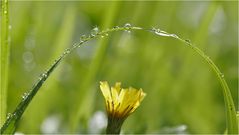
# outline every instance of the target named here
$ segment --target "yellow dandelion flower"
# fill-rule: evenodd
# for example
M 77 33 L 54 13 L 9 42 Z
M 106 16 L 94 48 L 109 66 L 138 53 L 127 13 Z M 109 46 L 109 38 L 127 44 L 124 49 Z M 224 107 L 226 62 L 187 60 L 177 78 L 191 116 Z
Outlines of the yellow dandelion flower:
M 102 92 L 105 99 L 106 104 L 106 108 L 108 116 L 108 120 L 107 133 L 119 133 L 120 131 L 120 129 L 124 121 L 130 114 L 134 112 L 136 108 L 140 105 L 140 103 L 144 98 L 146 94 L 144 93 L 142 89 L 137 90 L 137 89 L 131 87 L 126 89 L 122 88 L 121 87 L 121 83 L 117 82 L 114 87 L 111 87 L 111 89 L 106 81 L 102 82 L 100 82 L 100 88 Z

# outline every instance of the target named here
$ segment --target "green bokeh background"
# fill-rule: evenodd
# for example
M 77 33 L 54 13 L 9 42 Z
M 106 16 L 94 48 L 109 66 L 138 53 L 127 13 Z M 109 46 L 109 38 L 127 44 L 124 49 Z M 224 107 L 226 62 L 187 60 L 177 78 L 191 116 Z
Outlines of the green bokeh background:
M 42 133 L 41 126 L 44 120 L 51 115 L 59 115 L 61 120 L 59 133 L 88 133 L 88 121 L 96 111 L 104 111 L 104 100 L 99 88 L 99 81 L 106 80 L 112 85 L 118 81 L 122 82 L 123 87 L 143 88 L 147 95 L 141 105 L 133 115 L 128 118 L 123 126 L 123 133 L 176 133 L 166 130 L 182 125 L 187 126 L 186 133 L 223 133 L 225 129 L 225 109 L 223 100 L 222 89 L 215 75 L 206 63 L 188 47 L 176 40 L 168 37 L 159 37 L 151 33 L 131 31 L 132 32 L 115 32 L 104 38 L 90 41 L 67 57 L 45 83 L 33 100 L 21 119 L 17 131 L 24 133 Z M 189 39 L 206 53 L 218 66 L 224 74 L 229 86 L 237 108 L 238 102 L 238 1 L 224 2 L 204 2 L 176 1 L 172 2 L 160 1 L 151 2 L 137 1 L 106 1 L 102 2 L 86 1 L 76 1 L 72 2 L 62 1 L 54 1 L 50 2 L 44 1 L 10 1 L 9 4 L 11 29 L 10 72 L 8 96 L 8 112 L 12 112 L 21 99 L 21 95 L 29 89 L 38 78 L 66 48 L 79 41 L 82 34 L 89 34 L 92 28 L 97 27 L 101 30 L 118 26 L 122 26 L 126 23 L 147 28 L 156 27 L 164 30 L 170 33 L 174 33 L 185 39 Z

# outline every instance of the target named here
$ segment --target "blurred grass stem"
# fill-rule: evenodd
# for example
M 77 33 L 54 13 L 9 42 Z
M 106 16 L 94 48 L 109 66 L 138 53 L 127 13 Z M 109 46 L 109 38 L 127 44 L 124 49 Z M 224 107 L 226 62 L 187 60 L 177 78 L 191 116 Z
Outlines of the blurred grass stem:
M 0 34 L 1 39 L 0 52 L 1 52 L 0 57 L 1 60 L 0 65 L 0 73 L 1 71 L 0 78 L 0 110 L 0 125 L 1 127 L 6 119 L 6 115 L 7 105 L 6 106 L 7 100 L 7 92 L 8 76 L 9 58 L 9 21 L 8 4 L 8 0 L 2 0 L 1 3 L 1 27 L 0 31 L 1 35 Z

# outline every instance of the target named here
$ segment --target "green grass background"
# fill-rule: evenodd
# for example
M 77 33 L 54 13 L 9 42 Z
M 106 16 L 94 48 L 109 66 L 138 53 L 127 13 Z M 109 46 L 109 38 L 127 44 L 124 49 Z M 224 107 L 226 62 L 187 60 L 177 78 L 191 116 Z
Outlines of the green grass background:
M 123 127 L 123 133 L 158 133 L 167 127 L 173 127 L 186 124 L 188 133 L 223 133 L 225 129 L 225 109 L 221 87 L 215 75 L 206 63 L 190 49 L 175 39 L 164 37 L 157 37 L 152 34 L 144 32 L 117 32 L 107 37 L 91 41 L 70 55 L 64 61 L 50 77 L 35 97 L 21 119 L 17 131 L 25 133 L 41 133 L 41 124 L 48 116 L 56 114 L 61 117 L 61 132 L 72 133 L 87 133 L 88 121 L 94 113 L 99 110 L 104 111 L 104 100 L 99 89 L 99 81 L 106 80 L 112 85 L 117 81 L 121 81 L 124 87 L 132 86 L 136 88 L 142 88 L 148 94 L 142 104 L 133 115 L 129 117 Z M 121 26 L 127 23 L 137 26 L 148 27 L 156 27 L 189 39 L 209 55 L 211 59 L 215 62 L 224 74 L 232 93 L 237 110 L 238 99 L 238 2 L 185 2 L 142 2 L 88 2 L 84 1 L 68 2 L 64 1 L 60 2 L 34 2 L 10 1 L 9 4 L 11 29 L 10 33 L 11 39 L 10 61 L 7 111 L 11 113 L 21 99 L 21 95 L 29 89 L 43 71 L 69 46 L 78 41 L 82 34 L 88 34 L 96 25 L 100 29 L 110 28 L 117 25 Z

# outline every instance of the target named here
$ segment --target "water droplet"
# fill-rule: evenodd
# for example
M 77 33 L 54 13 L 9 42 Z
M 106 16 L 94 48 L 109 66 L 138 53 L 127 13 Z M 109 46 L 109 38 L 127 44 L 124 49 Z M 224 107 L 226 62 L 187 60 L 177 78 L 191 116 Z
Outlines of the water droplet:
M 108 36 L 108 33 L 104 33 L 100 36 L 103 38 Z
M 183 40 L 189 44 L 191 44 L 191 41 L 188 39 Z
M 80 38 L 81 41 L 85 41 L 87 39 L 86 35 L 82 35 Z
M 47 76 L 47 73 L 43 73 L 42 75 L 41 73 L 41 79 L 44 78 L 48 77 Z
M 100 28 L 96 27 L 92 29 L 91 32 L 91 36 L 95 36 L 99 33 L 99 29 Z
M 7 114 L 7 119 L 11 118 L 12 116 L 12 114 L 10 113 Z
M 123 26 L 126 27 L 131 27 L 131 24 L 129 23 L 127 23 Z
M 118 29 L 120 27 L 118 26 L 114 26 L 113 29 Z
M 152 28 L 151 30 L 153 30 L 151 31 L 158 35 L 163 36 L 170 36 L 174 37 L 175 35 L 176 34 L 172 35 L 174 34 L 169 34 L 166 32 L 156 28 Z M 175 36 L 175 38 L 176 38 L 176 37 Z
M 175 34 L 171 34 L 171 37 L 178 38 L 180 38 Z
M 220 73 L 220 75 L 223 79 L 224 78 L 224 74 L 222 73 Z
M 68 48 L 64 51 L 63 55 L 69 54 L 70 53 L 70 49 Z
M 22 95 L 22 99 L 26 99 L 29 95 L 29 93 L 25 93 Z
M 132 24 L 126 23 L 124 26 L 126 32 L 130 33 L 131 31 L 130 30 L 132 26 L 130 25 Z

